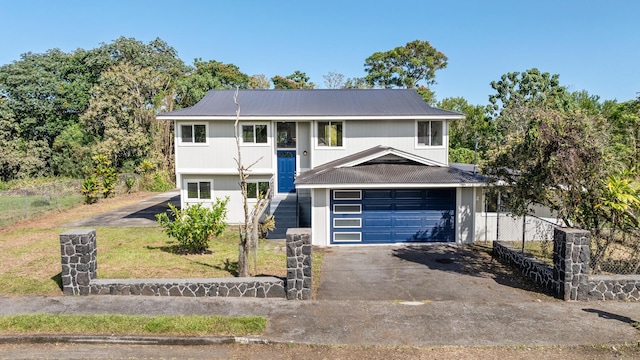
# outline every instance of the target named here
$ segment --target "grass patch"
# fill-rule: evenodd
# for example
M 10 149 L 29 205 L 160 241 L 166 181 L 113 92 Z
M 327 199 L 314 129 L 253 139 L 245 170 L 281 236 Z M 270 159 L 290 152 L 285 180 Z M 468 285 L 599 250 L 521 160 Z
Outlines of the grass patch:
M 96 229 L 98 252 L 98 276 L 105 279 L 114 278 L 204 278 L 232 277 L 237 276 L 238 237 L 236 229 L 231 228 L 220 236 L 213 239 L 210 244 L 209 251 L 203 254 L 182 254 L 175 249 L 177 244 L 164 234 L 158 226 L 151 228 L 100 228 Z M 253 251 L 250 255 L 250 271 L 252 276 L 260 275 L 277 276 L 282 277 L 286 276 L 286 255 L 284 242 L 274 242 L 263 240 L 259 242 L 257 268 L 253 256 Z
M 524 252 L 529 255 L 538 259 L 550 265 L 553 265 L 553 241 L 525 241 Z M 502 241 L 512 248 L 518 250 L 522 250 L 522 241 Z
M 98 253 L 97 257 L 98 269 L 97 273 L 100 279 L 180 278 L 220 278 L 235 277 L 237 273 L 238 240 L 237 229 L 231 228 L 221 236 L 213 239 L 208 254 L 181 254 L 175 251 L 175 244 L 157 227 L 129 228 L 104 227 L 96 229 Z M 59 234 L 68 229 L 30 229 L 20 228 L 0 235 L 0 295 L 61 295 L 59 276 L 61 270 Z M 250 271 L 252 276 L 267 276 L 286 277 L 286 249 L 283 241 L 271 241 L 261 240 L 259 244 L 257 268 L 253 259 L 253 250 L 250 256 Z
M 36 314 L 32 315 L 22 315 L 0 316 L 0 331 L 4 334 L 43 334 L 47 333 L 66 334 L 99 335 L 103 334 L 112 335 L 167 335 L 190 336 L 217 335 L 239 336 L 263 334 L 266 326 L 266 319 L 261 317 L 233 317 L 211 316 L 139 316 L 117 315 L 69 315 Z

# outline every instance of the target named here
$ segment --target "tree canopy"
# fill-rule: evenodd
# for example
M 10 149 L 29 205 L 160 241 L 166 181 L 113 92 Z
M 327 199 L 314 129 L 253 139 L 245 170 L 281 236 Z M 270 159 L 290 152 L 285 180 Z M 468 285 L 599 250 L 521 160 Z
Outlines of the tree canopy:
M 400 46 L 388 51 L 374 53 L 365 60 L 365 65 L 366 79 L 370 84 L 386 88 L 398 87 L 405 88 L 417 88 L 421 82 L 427 87 L 435 83 L 435 72 L 446 67 L 448 58 L 441 52 L 432 46 L 428 41 L 416 40 L 406 44 L 405 46 Z
M 278 75 L 271 78 L 273 84 L 275 89 L 311 89 L 315 88 L 315 84 L 312 82 L 310 82 L 310 78 L 303 72 L 296 70 L 295 72 L 285 77 Z

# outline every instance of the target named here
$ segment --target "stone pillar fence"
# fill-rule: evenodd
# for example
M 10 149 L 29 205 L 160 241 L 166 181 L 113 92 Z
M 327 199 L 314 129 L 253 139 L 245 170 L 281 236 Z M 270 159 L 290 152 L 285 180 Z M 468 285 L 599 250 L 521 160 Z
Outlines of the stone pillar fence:
M 61 275 L 64 295 L 137 295 L 160 296 L 189 296 L 193 297 L 206 296 L 271 298 L 286 298 L 290 300 L 304 300 L 311 299 L 312 271 L 311 273 L 312 257 L 311 236 L 310 229 L 288 229 L 286 237 L 287 259 L 287 280 L 276 277 L 221 278 L 199 279 L 97 279 L 97 242 L 95 229 L 73 229 L 60 234 L 60 243 L 62 270 Z
M 590 275 L 590 232 L 585 230 L 564 228 L 555 228 L 554 233 L 554 245 L 553 266 L 548 265 L 541 261 L 522 253 L 519 249 L 514 249 L 499 241 L 493 241 L 493 253 L 496 258 L 519 268 L 523 274 L 559 298 L 568 301 L 613 300 L 640 301 L 640 275 Z

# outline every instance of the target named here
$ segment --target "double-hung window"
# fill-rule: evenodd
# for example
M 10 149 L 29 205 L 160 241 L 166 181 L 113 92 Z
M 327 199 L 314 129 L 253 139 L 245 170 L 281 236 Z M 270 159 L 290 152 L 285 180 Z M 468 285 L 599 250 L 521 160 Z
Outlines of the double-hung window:
M 417 146 L 443 146 L 443 121 L 417 121 Z
M 242 125 L 242 142 L 245 144 L 268 144 L 267 124 L 251 124 L 249 125 Z
M 207 143 L 207 133 L 205 124 L 187 124 L 180 126 L 181 134 L 181 143 L 186 144 L 190 144 Z
M 321 121 L 317 123 L 317 146 L 322 147 L 343 147 L 343 122 L 339 121 Z
M 187 181 L 187 199 L 212 200 L 212 187 L 210 181 Z

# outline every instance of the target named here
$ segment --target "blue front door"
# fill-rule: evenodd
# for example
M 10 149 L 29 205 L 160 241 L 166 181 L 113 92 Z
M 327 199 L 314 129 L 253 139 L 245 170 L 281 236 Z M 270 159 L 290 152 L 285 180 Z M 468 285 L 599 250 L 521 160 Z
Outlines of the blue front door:
M 295 190 L 294 184 L 294 180 L 296 165 L 296 152 L 291 150 L 278 150 L 277 153 L 277 165 L 278 187 L 278 193 L 286 193 L 291 192 Z

